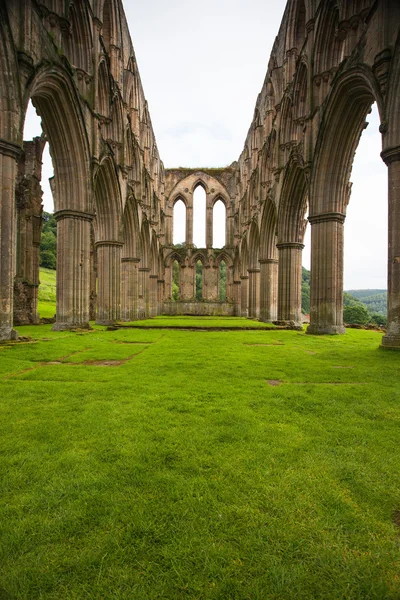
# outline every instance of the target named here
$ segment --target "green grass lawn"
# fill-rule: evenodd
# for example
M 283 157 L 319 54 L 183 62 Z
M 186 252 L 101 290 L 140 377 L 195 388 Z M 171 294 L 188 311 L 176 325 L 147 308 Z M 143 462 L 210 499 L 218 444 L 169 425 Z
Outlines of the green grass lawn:
M 51 325 L 19 327 L 20 335 L 33 337 L 35 341 L 0 346 L 0 447 L 1 451 L 0 542 L 0 598 L 32 600 L 118 599 L 139 600 L 162 599 L 275 600 L 400 599 L 399 563 L 400 487 L 400 354 L 379 349 L 381 333 L 351 330 L 345 336 L 314 337 L 293 331 L 191 331 L 124 329 L 109 332 L 100 326 L 87 333 L 51 332 Z
M 56 311 L 56 271 L 51 269 L 44 268 L 40 268 L 40 276 L 39 274 L 40 284 L 38 294 L 38 310 L 40 318 L 54 318 Z
M 242 329 L 272 329 L 277 328 L 271 323 L 266 323 L 255 320 L 248 319 L 244 317 L 225 317 L 223 318 L 211 316 L 158 316 L 150 319 L 134 321 L 129 323 L 125 322 L 122 323 L 123 326 L 147 327 L 186 328 L 210 328 L 229 329 L 233 328 Z

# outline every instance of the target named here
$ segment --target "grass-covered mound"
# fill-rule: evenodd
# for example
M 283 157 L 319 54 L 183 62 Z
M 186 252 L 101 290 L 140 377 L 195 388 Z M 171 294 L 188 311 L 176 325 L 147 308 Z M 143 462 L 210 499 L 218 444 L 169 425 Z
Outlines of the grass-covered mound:
M 400 447 L 399 440 L 400 402 L 398 353 L 379 350 L 380 333 L 352 330 L 345 336 L 315 337 L 292 331 L 226 331 L 218 332 L 124 329 L 111 332 L 99 327 L 88 333 L 50 332 L 50 326 L 19 327 L 20 334 L 34 337 L 37 341 L 0 347 L 1 470 L 0 523 L 0 592 L 5 597 L 30 599 L 221 599 L 394 599 L 399 597 Z

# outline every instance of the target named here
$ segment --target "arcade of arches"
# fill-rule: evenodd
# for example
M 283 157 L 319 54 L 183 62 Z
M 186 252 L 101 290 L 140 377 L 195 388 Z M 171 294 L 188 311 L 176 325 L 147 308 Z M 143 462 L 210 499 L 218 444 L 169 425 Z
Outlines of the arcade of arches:
M 297 328 L 301 322 L 301 262 L 306 212 L 311 226 L 311 312 L 308 333 L 343 333 L 343 227 L 351 191 L 350 176 L 354 154 L 372 102 L 378 103 L 383 158 L 388 170 L 388 328 L 382 346 L 400 348 L 400 3 L 396 0 L 288 0 L 242 153 L 236 162 L 224 169 L 164 169 L 158 151 L 121 0 L 6 0 L 0 4 L 0 340 L 16 338 L 15 324 L 37 321 L 38 251 L 41 227 L 41 154 L 48 140 L 54 168 L 52 187 L 57 225 L 57 301 L 56 330 L 88 326 L 90 318 L 104 324 L 162 314 L 185 313 L 242 315 L 267 321 L 283 321 Z M 205 248 L 193 245 L 193 194 L 199 185 L 205 190 Z M 42 119 L 43 137 L 23 142 L 24 119 L 29 99 Z M 213 206 L 221 200 L 225 208 L 225 246 L 213 249 Z M 185 240 L 173 246 L 173 215 L 176 202 L 183 202 L 186 217 Z M 178 264 L 178 300 L 172 301 L 172 279 Z M 226 269 L 226 290 L 221 301 L 220 276 L 222 263 Z M 201 300 L 196 293 L 196 270 L 201 273 Z

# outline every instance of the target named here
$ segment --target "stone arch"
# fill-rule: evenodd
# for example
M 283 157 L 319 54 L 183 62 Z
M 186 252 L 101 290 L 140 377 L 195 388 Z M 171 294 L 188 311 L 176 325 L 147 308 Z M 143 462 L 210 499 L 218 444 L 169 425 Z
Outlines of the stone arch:
M 323 118 L 323 126 L 319 129 L 310 181 L 311 194 L 310 203 L 310 215 L 328 212 L 340 212 L 344 214 L 349 198 L 348 184 L 354 156 L 364 125 L 366 116 L 372 104 L 376 99 L 380 115 L 382 111 L 382 101 L 378 86 L 369 70 L 360 66 L 345 72 L 343 76 L 338 78 L 330 96 Z
M 121 235 L 122 201 L 120 187 L 118 179 L 116 167 L 113 160 L 110 156 L 105 156 L 101 162 L 97 171 L 94 185 L 96 213 L 94 224 L 96 242 L 101 241 L 113 241 L 120 242 Z
M 83 0 L 75 0 L 69 4 L 68 17 L 71 27 L 68 42 L 68 52 L 71 64 L 75 67 L 81 69 L 87 73 L 91 73 L 91 51 L 93 44 L 86 2 Z
M 285 171 L 278 213 L 278 258 L 279 262 L 278 275 L 278 320 L 291 322 L 293 326 L 300 328 L 302 320 L 301 315 L 302 248 L 305 228 L 304 218 L 307 206 L 308 186 L 301 160 L 297 156 L 292 154 Z
M 268 197 L 265 202 L 261 218 L 260 235 L 260 320 L 267 322 L 277 320 L 278 275 L 278 253 L 276 245 L 277 241 L 277 213 L 276 208 L 272 201 Z
M 342 40 L 339 34 L 339 5 L 337 0 L 328 0 L 321 4 L 321 10 L 318 19 L 314 49 L 314 74 L 320 76 L 324 73 L 328 73 L 333 68 L 337 68 L 343 57 L 343 45 Z M 315 82 L 319 85 L 320 79 Z
M 39 71 L 28 91 L 26 99 L 27 106 L 29 96 L 42 119 L 42 126 L 48 140 L 54 167 L 56 190 L 54 201 L 56 211 L 67 209 L 79 210 L 90 213 L 92 209 L 92 201 L 90 187 L 90 165 L 89 158 L 90 154 L 88 136 L 83 124 L 84 120 L 74 86 L 68 74 L 60 68 L 53 65 L 52 67 L 45 67 Z
M 117 25 L 118 21 L 116 3 L 112 0 L 104 0 L 103 5 L 101 11 L 101 19 L 102 25 L 101 36 L 105 49 L 109 54 L 111 46 L 118 46 L 118 40 Z
M 29 97 L 42 119 L 42 126 L 48 140 L 54 169 L 54 178 L 52 187 L 57 223 L 57 319 L 54 330 L 68 329 L 75 326 L 87 327 L 89 322 L 90 268 L 90 229 L 93 207 L 90 168 L 90 146 L 78 96 L 70 74 L 61 67 L 53 64 L 41 66 L 25 91 L 24 105 L 26 110 Z M 23 134 L 23 119 L 21 119 L 20 138 Z
M 140 259 L 139 237 L 140 231 L 138 209 L 136 201 L 132 194 L 128 196 L 124 209 L 122 224 L 123 245 L 121 263 L 121 318 L 126 321 L 136 320 L 138 314 L 138 266 Z
M 302 60 L 296 72 L 294 85 L 294 89 L 293 112 L 294 119 L 299 119 L 303 118 L 307 115 L 308 111 L 308 99 L 307 95 L 308 87 L 308 67 L 306 61 Z
M 129 195 L 124 210 L 122 223 L 123 243 L 124 243 L 123 252 L 123 257 L 132 257 L 137 258 L 140 256 L 139 241 L 140 228 L 139 224 L 138 207 L 137 203 L 133 195 Z
M 102 116 L 108 118 L 110 111 L 110 89 L 111 91 L 109 73 L 106 62 L 103 58 L 100 63 L 98 69 L 97 94 L 97 112 Z
M 119 183 L 114 162 L 111 157 L 107 156 L 100 162 L 94 184 L 96 213 L 94 221 L 94 227 L 98 272 L 98 308 L 96 322 L 100 324 L 111 324 L 120 319 L 121 297 L 121 255 L 123 243 L 122 238 L 122 201 Z
M 165 266 L 170 268 L 172 264 L 175 260 L 181 265 L 183 264 L 183 260 L 181 255 L 177 252 L 175 251 L 170 252 L 165 259 Z
M 12 44 L 12 36 L 9 25 L 5 3 L 0 3 L 0 89 L 3 91 L 0 95 L 0 138 L 8 141 L 11 145 L 18 144 L 14 149 L 14 154 L 19 154 L 20 150 L 19 144 L 22 142 L 22 138 L 24 115 L 19 106 L 19 87 L 17 79 L 18 67 L 16 61 L 16 56 Z M 18 114 L 20 117 L 20 122 L 18 122 Z
M 378 86 L 369 70 L 361 66 L 349 70 L 339 77 L 330 95 L 324 112 L 323 125 L 319 130 L 310 182 L 310 209 L 309 220 L 311 224 L 311 271 L 310 322 L 309 333 L 343 333 L 343 232 L 346 209 L 350 196 L 350 187 L 349 182 L 354 156 L 364 125 L 366 116 L 375 99 L 381 114 L 382 102 Z
M 202 187 L 207 195 L 209 192 L 208 186 L 207 185 L 204 180 L 200 177 L 196 178 L 191 187 L 191 191 L 193 194 L 198 187 Z
M 300 53 L 306 37 L 306 27 L 305 27 L 307 19 L 306 12 L 306 6 L 304 0 L 296 0 L 290 3 L 290 8 L 289 17 L 286 42 L 286 50 L 296 49 L 298 55 Z

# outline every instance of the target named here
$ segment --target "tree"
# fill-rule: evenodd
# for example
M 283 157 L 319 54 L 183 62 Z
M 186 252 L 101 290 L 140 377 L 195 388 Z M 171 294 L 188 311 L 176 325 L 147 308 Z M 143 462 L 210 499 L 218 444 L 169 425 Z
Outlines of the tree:
M 343 316 L 344 322 L 348 324 L 357 324 L 364 325 L 368 323 L 370 319 L 370 316 L 366 308 L 360 303 L 357 303 L 353 305 L 349 305 L 344 307 Z
M 386 326 L 387 324 L 387 317 L 384 315 L 380 313 L 373 313 L 370 318 L 370 322 L 379 326 Z
M 310 310 L 310 272 L 302 266 L 302 314 L 309 314 Z
M 203 298 L 202 292 L 203 276 L 203 267 L 202 263 L 199 259 L 196 264 L 196 300 L 200 302 Z
M 174 260 L 172 264 L 172 299 L 175 303 L 179 300 L 179 277 L 180 273 L 179 272 L 180 266 L 177 260 Z
M 43 214 L 43 223 L 40 247 L 40 266 L 45 268 L 56 269 L 56 244 L 57 228 L 56 221 L 53 214 L 45 212 Z

